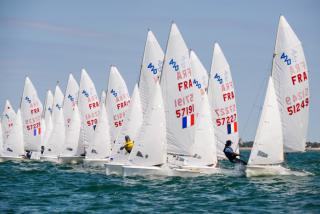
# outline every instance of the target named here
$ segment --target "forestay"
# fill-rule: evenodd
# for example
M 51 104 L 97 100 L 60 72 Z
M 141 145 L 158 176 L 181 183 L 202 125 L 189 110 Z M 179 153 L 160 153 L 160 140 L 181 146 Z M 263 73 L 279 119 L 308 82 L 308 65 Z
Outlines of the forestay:
M 5 156 L 16 157 L 24 155 L 24 151 L 23 134 L 23 128 L 22 124 L 21 115 L 20 109 L 18 109 L 13 125 L 12 129 L 11 129 L 9 137 L 8 137 L 3 146 L 3 155 Z
M 93 141 L 89 144 L 88 149 L 86 155 L 86 159 L 104 159 L 110 156 L 111 152 L 111 142 L 110 133 L 109 122 L 107 117 L 106 108 L 104 103 L 102 103 L 101 106 L 99 118 L 99 123 L 97 126 L 93 139 Z
M 88 145 L 89 141 L 93 139 L 94 134 L 96 126 L 98 123 L 98 119 L 100 111 L 100 105 L 98 96 L 93 82 L 86 71 L 82 69 L 80 84 L 79 88 L 78 105 L 79 110 L 81 114 L 81 130 L 80 134 L 79 147 L 81 154 L 85 152 L 85 147 Z
M 111 66 L 110 71 L 108 85 L 106 104 L 108 119 L 109 117 L 109 123 L 112 143 L 116 140 L 122 126 L 124 122 L 130 101 L 130 98 L 126 84 L 124 80 L 118 70 L 115 66 Z
M 173 23 L 170 31 L 161 79 L 161 84 L 164 102 L 166 117 L 167 142 L 168 146 L 168 151 L 169 153 L 185 155 L 191 155 L 190 147 L 192 146 L 194 138 L 194 126 L 196 122 L 195 113 L 197 112 L 195 108 L 195 89 L 193 83 L 193 79 L 194 79 L 190 63 L 189 52 L 180 32 L 175 23 Z
M 131 153 L 130 154 L 129 159 L 131 163 L 136 165 L 151 166 L 160 165 L 166 163 L 167 144 L 166 139 L 166 125 L 164 107 L 160 85 L 156 83 L 154 90 L 153 96 L 150 97 L 151 100 L 146 112 L 143 122 L 142 127 L 139 133 L 136 141 Z
M 124 120 L 124 123 L 113 147 L 112 152 L 113 159 L 116 161 L 127 160 L 128 156 L 127 157 L 128 153 L 124 150 L 120 151 L 120 147 L 125 145 L 124 144 L 125 140 L 125 136 L 129 136 L 131 140 L 135 141 L 137 137 L 143 122 L 143 117 L 141 105 L 140 95 L 138 85 L 136 84 L 133 91 L 129 108 L 127 112 L 127 114 Z
M 14 110 L 9 101 L 10 100 L 6 100 L 4 108 L 2 115 L 1 123 L 3 134 L 3 138 L 4 144 L 8 138 L 13 127 L 14 122 L 16 117 L 16 114 Z
M 230 140 L 233 142 L 232 147 L 235 151 L 239 152 L 238 143 L 239 139 L 238 126 L 238 116 L 237 111 L 235 91 L 231 73 L 230 67 L 218 43 L 215 43 L 214 48 L 209 82 L 208 91 L 208 95 L 214 127 L 215 133 L 217 140 L 217 154 L 219 158 L 225 158 L 223 151 L 226 140 Z
M 308 74 L 308 70 L 301 42 L 283 16 L 280 17 L 277 35 L 273 61 L 272 75 L 278 99 L 282 122 L 283 137 L 285 152 L 292 152 L 303 151 L 305 150 L 306 138 L 308 126 L 310 96 L 309 91 Z
M 31 81 L 27 76 L 25 82 L 23 93 L 20 106 L 23 125 L 24 138 L 25 146 L 25 150 L 36 151 L 40 151 L 41 142 L 42 138 L 42 128 L 41 124 L 42 122 L 41 118 L 43 110 L 43 106 Z
M 263 164 L 261 165 L 273 164 L 277 164 L 282 163 L 284 159 L 283 152 L 283 142 L 281 122 L 280 115 L 276 94 L 273 83 L 272 78 L 270 77 L 263 107 L 253 146 L 248 163 L 248 165 L 256 165 Z
M 156 38 L 151 30 L 149 30 L 147 36 L 142 63 L 140 73 L 139 83 L 139 87 L 141 99 L 142 110 L 144 115 L 145 115 L 147 108 L 148 103 L 150 102 L 150 98 L 154 90 L 155 85 L 159 82 L 160 77 L 163 63 L 164 55 L 163 51 L 158 42 Z

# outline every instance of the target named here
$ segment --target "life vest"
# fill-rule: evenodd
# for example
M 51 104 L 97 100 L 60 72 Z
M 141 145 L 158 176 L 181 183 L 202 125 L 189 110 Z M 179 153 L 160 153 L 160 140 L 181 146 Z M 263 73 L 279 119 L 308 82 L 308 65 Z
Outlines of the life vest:
M 134 145 L 134 141 L 130 140 L 131 141 L 125 142 L 125 146 L 124 147 L 128 153 L 130 153 Z
M 223 151 L 227 158 L 231 161 L 232 161 L 236 158 L 235 157 L 233 153 L 233 151 L 231 147 L 225 147 Z M 231 151 L 226 151 L 228 149 Z

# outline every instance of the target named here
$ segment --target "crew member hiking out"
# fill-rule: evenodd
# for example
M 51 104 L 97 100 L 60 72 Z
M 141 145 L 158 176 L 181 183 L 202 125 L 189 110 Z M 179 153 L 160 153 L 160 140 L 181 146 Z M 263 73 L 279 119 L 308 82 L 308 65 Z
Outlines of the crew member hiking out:
M 125 150 L 129 153 L 131 153 L 132 149 L 134 145 L 134 141 L 132 141 L 128 135 L 126 136 L 125 137 L 125 145 L 120 148 L 120 150 L 126 149 Z
M 231 140 L 227 140 L 225 146 L 224 150 L 223 151 L 226 156 L 229 160 L 230 162 L 235 163 L 239 163 L 245 165 L 246 165 L 248 164 L 244 161 L 236 157 L 241 155 L 237 154 L 239 153 L 235 153 L 231 147 L 232 142 Z

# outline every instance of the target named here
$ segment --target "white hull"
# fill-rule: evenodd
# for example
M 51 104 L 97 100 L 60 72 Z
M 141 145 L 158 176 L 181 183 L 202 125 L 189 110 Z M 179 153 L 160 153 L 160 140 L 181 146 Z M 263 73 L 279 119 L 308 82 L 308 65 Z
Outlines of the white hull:
M 59 156 L 59 158 L 58 158 L 60 163 L 69 164 L 78 164 L 83 163 L 84 157 L 82 156 Z
M 103 169 L 105 168 L 105 164 L 106 164 L 110 161 L 107 159 L 89 159 L 85 158 L 83 161 L 84 168 L 85 167 Z
M 215 174 L 222 174 L 221 169 L 217 168 L 217 167 L 199 166 L 181 166 L 183 167 L 174 168 L 173 171 L 173 175 L 175 176 L 188 177 L 192 177 L 208 175 Z
M 131 166 L 127 165 L 129 166 L 123 166 L 123 176 L 170 176 L 171 174 L 171 170 L 168 168 L 152 166 L 146 167 L 148 166 Z
M 11 161 L 21 161 L 26 160 L 22 157 L 18 157 L 8 156 L 1 156 L 0 158 L 0 162 Z
M 248 177 L 267 176 L 285 175 L 289 175 L 291 174 L 289 169 L 285 168 L 280 165 L 248 165 L 246 169 L 246 176 Z
M 41 156 L 40 159 L 42 161 L 46 161 L 56 163 L 60 163 L 60 161 L 58 157 L 50 156 Z
M 116 163 L 107 163 L 106 165 L 105 163 L 106 173 L 107 176 L 112 175 L 123 175 L 123 166 L 126 164 Z

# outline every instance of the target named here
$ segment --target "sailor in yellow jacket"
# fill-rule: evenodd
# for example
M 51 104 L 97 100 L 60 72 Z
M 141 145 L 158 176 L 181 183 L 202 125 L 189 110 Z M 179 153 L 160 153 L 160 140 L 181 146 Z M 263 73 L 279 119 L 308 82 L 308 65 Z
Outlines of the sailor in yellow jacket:
M 128 135 L 126 136 L 125 137 L 125 145 L 120 148 L 120 150 L 126 149 L 125 150 L 129 153 L 131 153 L 132 149 L 134 145 L 134 141 L 132 141 Z

